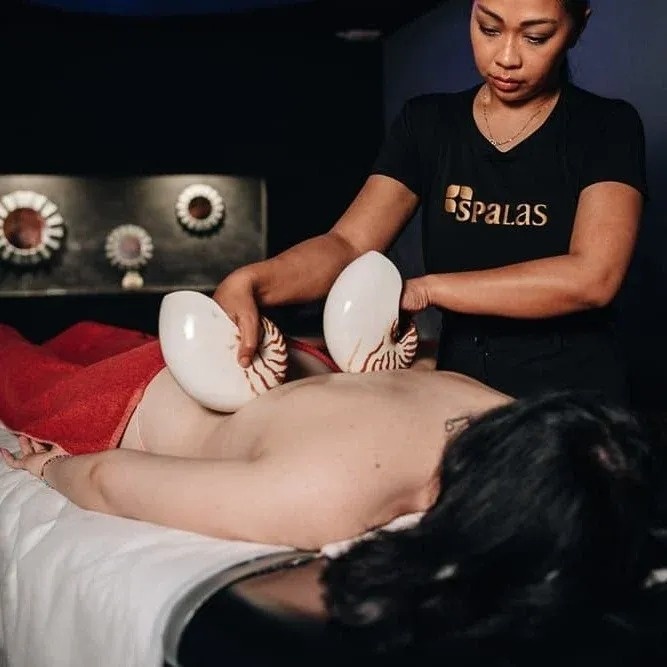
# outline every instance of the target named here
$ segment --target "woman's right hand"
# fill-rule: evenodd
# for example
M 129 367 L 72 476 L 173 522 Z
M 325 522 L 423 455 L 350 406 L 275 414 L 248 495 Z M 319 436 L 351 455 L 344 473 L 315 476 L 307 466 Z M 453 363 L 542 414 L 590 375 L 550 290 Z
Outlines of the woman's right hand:
M 4 448 L 0 448 L 0 453 L 6 464 L 11 468 L 15 470 L 24 470 L 30 473 L 39 479 L 43 479 L 43 472 L 45 466 L 52 458 L 70 456 L 69 453 L 56 444 L 50 445 L 45 445 L 24 435 L 18 435 L 18 441 L 21 452 L 21 456 L 16 456 Z
M 239 329 L 240 343 L 238 354 L 238 360 L 240 365 L 245 368 L 249 366 L 254 356 L 260 340 L 261 330 L 259 311 L 255 298 L 252 278 L 242 270 L 237 270 L 228 275 L 218 286 L 213 295 L 213 299 L 219 304 Z

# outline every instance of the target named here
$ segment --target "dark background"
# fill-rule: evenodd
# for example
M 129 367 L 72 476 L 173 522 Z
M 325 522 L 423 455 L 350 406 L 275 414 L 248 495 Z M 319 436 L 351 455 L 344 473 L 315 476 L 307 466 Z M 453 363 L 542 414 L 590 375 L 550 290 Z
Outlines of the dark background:
M 315 2 L 274 10 L 190 16 L 121 16 L 64 12 L 29 4 L 4 4 L 0 16 L 0 60 L 3 64 L 0 173 L 60 174 L 92 177 L 196 173 L 247 175 L 265 179 L 268 196 L 268 255 L 272 255 L 306 237 L 327 230 L 346 207 L 365 178 L 383 134 L 382 41 L 349 41 L 335 33 L 354 28 L 374 29 L 386 36 L 429 3 L 369 3 L 331 3 Z M 128 294 L 121 296 L 3 298 L 0 320 L 17 326 L 29 337 L 40 341 L 83 317 L 155 331 L 160 296 Z M 274 316 L 293 333 L 307 333 L 319 327 L 318 306 L 284 310 Z

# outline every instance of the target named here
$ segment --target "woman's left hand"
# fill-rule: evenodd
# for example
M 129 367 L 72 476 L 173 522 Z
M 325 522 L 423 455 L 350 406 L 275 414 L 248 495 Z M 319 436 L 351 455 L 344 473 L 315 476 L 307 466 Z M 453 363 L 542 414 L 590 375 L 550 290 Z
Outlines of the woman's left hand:
M 431 304 L 428 292 L 426 286 L 426 281 L 424 276 L 407 280 L 404 285 L 400 303 L 400 309 L 405 312 L 416 313 L 428 308 Z
M 69 455 L 66 451 L 57 445 L 46 445 L 31 439 L 25 436 L 19 436 L 18 440 L 21 452 L 20 458 L 16 458 L 12 453 L 5 449 L 0 449 L 4 461 L 11 468 L 17 470 L 25 470 L 40 479 L 41 472 L 44 465 L 48 460 L 56 456 L 63 455 Z

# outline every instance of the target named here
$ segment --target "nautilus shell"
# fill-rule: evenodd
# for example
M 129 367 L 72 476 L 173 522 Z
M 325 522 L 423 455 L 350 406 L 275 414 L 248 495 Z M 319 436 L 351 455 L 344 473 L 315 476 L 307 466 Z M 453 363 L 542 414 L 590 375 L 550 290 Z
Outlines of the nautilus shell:
M 184 391 L 204 407 L 221 412 L 234 412 L 249 401 L 282 383 L 285 379 L 288 364 L 286 341 L 274 323 L 262 317 L 264 334 L 252 363 L 248 368 L 242 368 L 237 362 L 239 343 L 238 328 L 219 305 L 211 298 L 201 293 L 188 290 L 179 290 L 168 294 L 162 299 L 159 315 L 159 341 L 166 364 L 174 378 Z
M 399 330 L 399 308 L 403 282 L 399 271 L 387 257 L 375 251 L 370 251 L 359 257 L 344 269 L 333 284 L 325 303 L 323 325 L 324 338 L 329 353 L 340 369 L 346 372 L 362 372 L 403 369 L 410 367 L 416 354 L 418 343 L 418 335 L 415 323 L 411 321 L 406 331 L 401 336 Z

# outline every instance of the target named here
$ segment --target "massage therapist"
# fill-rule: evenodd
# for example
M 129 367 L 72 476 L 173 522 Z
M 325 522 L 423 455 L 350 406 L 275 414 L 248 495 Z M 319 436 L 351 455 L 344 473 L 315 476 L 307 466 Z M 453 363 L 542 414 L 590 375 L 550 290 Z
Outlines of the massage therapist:
M 479 0 L 471 3 L 470 38 L 481 83 L 465 91 L 420 96 L 407 101 L 394 122 L 367 180 L 353 202 L 328 233 L 307 240 L 270 259 L 238 269 L 221 282 L 213 296 L 240 327 L 242 343 L 238 360 L 245 366 L 257 346 L 258 308 L 324 298 L 340 271 L 368 249 L 384 252 L 421 205 L 426 275 L 406 282 L 400 306 L 411 314 L 435 305 L 444 318 L 436 367 L 464 373 L 518 398 L 546 388 L 600 389 L 615 399 L 627 400 L 626 367 L 615 337 L 611 305 L 628 271 L 646 193 L 643 125 L 635 109 L 625 101 L 600 97 L 569 82 L 566 54 L 577 42 L 591 15 L 589 0 Z

